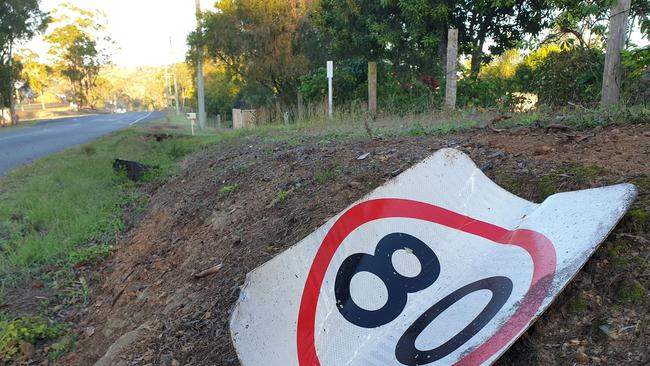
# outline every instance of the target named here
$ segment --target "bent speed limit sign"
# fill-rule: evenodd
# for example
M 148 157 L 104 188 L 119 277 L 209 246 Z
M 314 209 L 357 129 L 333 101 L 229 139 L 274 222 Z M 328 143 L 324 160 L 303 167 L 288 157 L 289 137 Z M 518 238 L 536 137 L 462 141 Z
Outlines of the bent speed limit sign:
M 489 180 L 465 154 L 453 149 L 443 149 L 347 208 L 297 244 L 248 274 L 230 323 L 232 338 L 243 365 L 470 365 L 491 364 L 528 328 L 583 265 L 625 212 L 636 195 L 635 186 L 627 184 L 555 194 L 539 205 L 514 196 Z

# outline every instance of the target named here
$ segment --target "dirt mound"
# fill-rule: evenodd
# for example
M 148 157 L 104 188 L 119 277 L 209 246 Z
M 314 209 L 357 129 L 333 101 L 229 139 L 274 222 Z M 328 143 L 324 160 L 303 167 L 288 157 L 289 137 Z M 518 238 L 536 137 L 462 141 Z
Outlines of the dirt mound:
M 650 127 L 632 126 L 579 133 L 525 130 L 497 133 L 486 131 L 440 137 L 433 136 L 353 141 L 324 141 L 308 137 L 298 146 L 255 139 L 241 139 L 219 145 L 185 162 L 183 173 L 154 192 L 146 218 L 128 232 L 115 254 L 103 263 L 92 286 L 92 303 L 76 322 L 80 338 L 76 351 L 60 360 L 61 364 L 88 365 L 102 358 L 101 364 L 220 365 L 239 364 L 228 331 L 228 320 L 246 273 L 303 238 L 343 208 L 439 148 L 452 146 L 466 151 L 489 176 L 508 189 L 528 199 L 539 201 L 553 192 L 627 181 L 645 184 L 635 210 L 648 216 Z M 629 216 L 548 311 L 499 362 L 503 364 L 566 364 L 577 362 L 612 364 L 641 364 L 648 361 L 650 345 L 647 292 L 642 291 L 650 286 L 647 261 L 650 248 L 648 222 Z M 218 272 L 198 279 L 192 275 L 220 264 Z M 366 159 L 356 159 L 367 152 Z

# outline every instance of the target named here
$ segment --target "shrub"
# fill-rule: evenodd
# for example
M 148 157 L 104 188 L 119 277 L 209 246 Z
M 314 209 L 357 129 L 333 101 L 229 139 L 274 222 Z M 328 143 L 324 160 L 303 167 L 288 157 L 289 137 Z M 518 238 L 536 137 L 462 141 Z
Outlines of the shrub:
M 514 91 L 513 83 L 510 79 L 506 79 L 490 76 L 480 76 L 476 79 L 469 77 L 462 78 L 458 81 L 457 104 L 461 107 L 505 108 L 511 108 L 513 101 L 512 92 Z
M 622 62 L 625 69 L 625 77 L 623 85 L 624 97 L 628 104 L 632 105 L 645 104 L 650 104 L 650 46 L 647 47 L 628 51 L 623 51 L 622 56 Z
M 548 52 L 544 55 L 535 55 L 534 61 L 528 59 L 520 66 L 515 74 L 515 80 L 520 90 L 534 92 L 539 96 L 539 103 L 554 106 L 563 106 L 569 103 L 580 104 L 593 104 L 598 102 L 600 95 L 604 62 L 604 53 L 598 49 L 575 48 L 573 49 L 565 49 L 558 52 Z
M 9 361 L 19 350 L 19 346 L 21 342 L 33 343 L 37 341 L 47 340 L 57 337 L 61 332 L 60 327 L 54 326 L 47 319 L 35 317 L 21 317 L 10 321 L 6 320 L 0 320 L 0 362 L 5 361 Z
M 438 77 L 424 73 L 420 75 L 399 75 L 391 65 L 378 61 L 378 73 L 377 77 L 378 87 L 378 108 L 386 112 L 399 114 L 424 112 L 439 104 L 441 100 L 440 87 L 440 82 Z M 367 100 L 367 60 L 359 58 L 343 61 L 335 65 L 333 85 L 334 93 L 334 104 L 338 110 L 353 106 L 364 105 Z M 324 101 L 327 96 L 327 88 L 326 69 L 321 67 L 300 78 L 300 91 L 305 101 L 311 103 Z

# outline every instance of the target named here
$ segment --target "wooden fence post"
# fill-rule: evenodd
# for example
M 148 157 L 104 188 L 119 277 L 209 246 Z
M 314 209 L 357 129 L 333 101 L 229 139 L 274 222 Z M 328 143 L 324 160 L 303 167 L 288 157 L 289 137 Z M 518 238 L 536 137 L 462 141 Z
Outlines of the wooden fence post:
M 451 109 L 455 109 L 456 103 L 457 75 L 457 68 L 458 34 L 458 29 L 449 29 L 448 34 L 447 54 L 446 71 L 446 79 L 445 102 L 447 108 Z
M 368 65 L 368 108 L 370 112 L 373 117 L 376 113 L 377 107 L 377 62 L 369 62 Z
M 298 121 L 302 121 L 304 118 L 304 104 L 302 95 L 299 89 L 297 95 L 298 99 L 297 114 Z
M 609 36 L 607 40 L 607 44 L 601 96 L 601 105 L 616 103 L 620 100 L 622 80 L 621 55 L 621 51 L 624 45 L 628 13 L 630 8 L 630 0 L 618 0 L 612 7 L 610 11 L 610 15 Z

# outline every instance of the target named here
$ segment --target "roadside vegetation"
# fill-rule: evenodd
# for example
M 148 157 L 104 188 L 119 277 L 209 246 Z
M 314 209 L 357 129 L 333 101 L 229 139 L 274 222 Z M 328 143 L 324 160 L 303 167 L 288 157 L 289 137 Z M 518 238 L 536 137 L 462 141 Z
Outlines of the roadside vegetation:
M 91 263 L 110 254 L 120 234 L 140 216 L 147 202 L 147 190 L 159 184 L 176 172 L 177 160 L 223 138 L 214 134 L 188 135 L 184 126 L 174 122 L 177 118 L 168 119 L 117 132 L 99 140 L 48 156 L 29 165 L 19 168 L 0 180 L 0 310 L 0 361 L 6 360 L 18 352 L 21 344 L 55 338 L 65 333 L 62 324 L 53 322 L 62 306 L 71 307 L 85 305 L 88 300 L 88 285 L 82 274 L 74 270 L 80 266 Z M 22 308 L 14 308 L 7 302 L 21 300 L 13 289 L 33 286 L 49 289 L 36 313 Z M 155 167 L 138 182 L 130 181 L 124 172 L 116 172 L 111 164 L 115 158 L 137 161 Z M 35 301 L 32 293 L 26 300 Z M 7 305 L 12 311 L 11 315 L 6 312 Z
M 65 311 L 87 307 L 89 299 L 88 270 L 99 260 L 111 254 L 120 235 L 137 222 L 146 209 L 150 193 L 180 172 L 178 162 L 187 156 L 211 145 L 250 140 L 252 144 L 281 144 L 298 147 L 316 139 L 323 146 L 339 142 L 407 137 L 420 138 L 429 135 L 444 135 L 475 130 L 499 131 L 524 129 L 535 132 L 559 124 L 565 128 L 577 130 L 618 125 L 643 124 L 650 122 L 650 109 L 644 106 L 599 109 L 569 108 L 562 111 L 515 113 L 475 108 L 404 115 L 380 116 L 367 124 L 370 117 L 366 112 L 340 112 L 332 119 L 317 117 L 291 124 L 267 124 L 254 129 L 231 130 L 207 130 L 191 137 L 187 120 L 171 115 L 159 121 L 117 132 L 93 142 L 52 155 L 16 170 L 1 180 L 0 201 L 0 356 L 7 358 L 24 351 L 19 347 L 41 342 L 53 343 L 49 357 L 54 359 L 74 348 L 75 340 L 66 330 Z M 34 286 L 47 289 L 39 306 L 23 313 L 20 308 L 5 308 L 16 300 L 16 289 Z M 154 167 L 140 182 L 131 182 L 124 172 L 116 172 L 111 165 L 116 158 L 136 161 Z M 314 172 L 314 182 L 324 186 L 334 182 L 341 173 L 338 167 Z M 560 177 L 553 175 L 540 179 L 539 188 L 543 195 L 555 194 Z M 241 189 L 237 183 L 223 182 L 215 193 L 221 197 L 230 197 Z M 294 188 L 281 188 L 275 192 L 274 201 L 281 205 L 292 197 Z M 522 185 L 516 178 L 502 182 L 516 193 Z M 590 169 L 573 168 L 579 176 L 596 174 Z M 239 166 L 239 171 L 247 171 L 252 163 Z
M 80 110 L 170 110 L 172 92 L 179 92 L 179 109 L 195 108 L 196 92 L 193 83 L 197 48 L 205 50 L 206 107 L 211 127 L 192 136 L 186 119 L 170 115 L 162 120 L 130 128 L 47 157 L 0 177 L 0 364 L 33 353 L 34 344 L 48 345 L 47 358 L 56 359 L 75 348 L 77 334 L 70 331 L 72 316 L 90 305 L 93 280 L 99 281 L 95 266 L 114 252 L 121 236 L 141 220 L 155 191 L 171 182 L 187 167 L 180 162 L 207 147 L 226 153 L 231 143 L 240 163 L 223 169 L 217 156 L 209 173 L 216 186 L 209 194 L 194 197 L 208 204 L 231 202 L 247 195 L 263 210 L 290 208 L 301 213 L 300 199 L 319 201 L 311 195 L 336 186 L 339 190 L 330 192 L 343 204 L 354 196 L 339 196 L 341 189 L 361 194 L 420 159 L 427 151 L 416 143 L 436 141 L 440 146 L 461 146 L 455 139 L 462 133 L 506 135 L 503 139 L 560 132 L 544 141 L 577 144 L 596 137 L 596 131 L 607 129 L 614 140 L 617 136 L 611 131 L 650 123 L 650 9 L 644 0 L 632 0 L 629 28 L 643 43 L 638 45 L 628 39 L 622 54 L 622 94 L 618 104 L 600 104 L 611 1 L 485 2 L 461 1 L 451 2 L 330 0 L 308 1 L 222 0 L 201 17 L 200 31 L 189 34 L 190 53 L 186 63 L 175 65 L 178 86 L 172 86 L 162 67 L 127 70 L 111 65 L 103 14 L 65 4 L 49 16 L 39 10 L 39 2 L 10 0 L 5 3 L 21 4 L 20 12 L 2 11 L 0 19 L 9 28 L 0 28 L 0 110 L 10 110 L 15 124 L 16 97 L 24 104 L 61 104 L 57 108 L 67 109 L 70 101 Z M 515 162 L 519 152 L 509 154 L 481 141 L 472 144 L 486 164 L 500 164 L 505 155 L 512 164 L 508 169 L 494 168 L 489 174 L 511 192 L 539 201 L 555 193 L 605 182 L 632 181 L 642 188 L 640 198 L 594 261 L 616 275 L 609 285 L 621 300 L 597 314 L 603 316 L 647 302 L 647 272 L 647 260 L 637 263 L 641 256 L 632 250 L 648 232 L 648 175 L 616 175 L 600 165 L 565 163 L 561 155 L 545 144 L 528 155 L 554 154 L 554 164 L 539 163 L 529 156 Z M 257 166 L 258 153 L 267 164 L 278 162 L 277 152 L 292 154 L 306 146 L 314 151 L 331 147 L 340 161 L 335 165 L 323 165 L 329 155 L 309 156 L 312 177 L 297 183 L 285 177 L 286 162 L 279 163 L 283 175 L 266 187 L 270 204 L 261 206 L 258 191 L 251 195 L 249 171 L 257 169 L 264 178 L 274 171 Z M 386 152 L 366 170 L 355 167 L 364 184 L 347 182 L 347 141 L 372 149 L 375 143 L 392 150 L 391 139 L 407 141 L 410 156 L 397 158 Z M 445 108 L 445 56 L 448 28 L 460 30 L 460 55 L 456 110 Z M 602 306 L 596 299 L 599 286 L 583 279 L 560 300 L 564 309 L 577 316 Z M 40 32 L 51 46 L 52 64 L 43 64 L 31 50 L 14 50 L 15 42 L 28 40 Z M 143 178 L 135 182 L 112 166 L 115 159 L 137 161 L 147 167 Z M 368 62 L 378 63 L 377 111 L 368 111 Z M 232 130 L 232 109 L 254 109 L 254 128 Z M 279 227 L 291 227 L 293 220 L 279 224 L 258 235 L 278 237 L 257 260 L 277 249 L 293 231 L 273 232 Z M 325 63 L 334 59 L 334 115 L 328 118 Z M 233 232 L 227 245 L 240 246 L 242 233 Z M 597 268 L 588 269 L 601 283 L 606 276 Z M 520 164 L 538 165 L 552 171 L 532 171 Z M 372 161 L 375 157 L 359 152 L 358 161 Z M 22 115 L 48 115 L 31 109 Z M 227 330 L 215 328 L 220 336 L 227 337 Z M 388 166 L 391 159 L 400 160 L 399 166 Z

